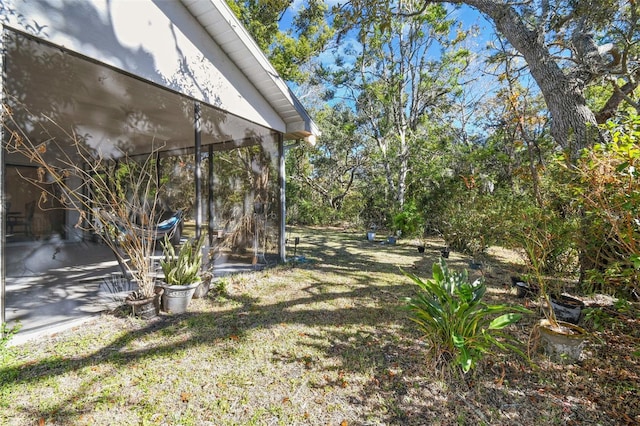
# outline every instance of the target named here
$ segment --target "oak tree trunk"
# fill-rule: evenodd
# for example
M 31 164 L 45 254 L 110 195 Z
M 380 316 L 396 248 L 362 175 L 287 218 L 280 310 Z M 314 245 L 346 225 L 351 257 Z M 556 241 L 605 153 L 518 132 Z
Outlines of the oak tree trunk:
M 522 19 L 512 7 L 498 0 L 465 0 L 458 3 L 464 3 L 477 9 L 491 18 L 497 29 L 526 60 L 531 73 L 542 93 L 551 117 L 551 129 L 552 135 L 558 144 L 570 155 L 570 160 L 575 160 L 580 150 L 600 139 L 600 134 L 598 130 L 595 115 L 588 107 L 584 95 L 584 85 L 579 76 L 563 72 L 544 43 L 542 35 L 525 25 Z

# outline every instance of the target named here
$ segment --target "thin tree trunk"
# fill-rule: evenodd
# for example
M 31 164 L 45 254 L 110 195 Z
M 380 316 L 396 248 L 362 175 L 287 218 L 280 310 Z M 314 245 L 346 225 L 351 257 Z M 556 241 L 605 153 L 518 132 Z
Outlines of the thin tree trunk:
M 406 191 L 406 182 L 408 174 L 408 148 L 406 138 L 406 132 L 400 132 L 400 151 L 399 160 L 400 162 L 399 167 L 400 167 L 398 179 L 398 183 L 397 200 L 399 208 L 401 211 L 405 203 Z
M 621 87 L 616 86 L 614 92 L 600 111 L 596 115 L 597 122 L 601 124 L 606 122 L 608 119 L 613 117 L 619 106 L 639 85 L 640 72 L 638 72 L 633 81 L 629 81 Z M 637 113 L 640 113 L 639 109 Z

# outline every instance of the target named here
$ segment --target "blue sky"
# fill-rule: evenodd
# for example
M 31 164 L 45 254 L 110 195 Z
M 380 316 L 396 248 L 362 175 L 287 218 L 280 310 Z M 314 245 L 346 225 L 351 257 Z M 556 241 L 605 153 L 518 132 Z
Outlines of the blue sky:
M 474 52 L 478 52 L 482 55 L 488 52 L 486 48 L 487 42 L 491 41 L 494 37 L 493 25 L 485 19 L 482 15 L 475 10 L 465 5 L 458 6 L 450 5 L 446 5 L 450 9 L 451 17 L 461 22 L 464 30 L 467 30 L 473 27 L 477 27 L 476 37 L 467 39 L 467 47 Z M 485 75 L 482 71 L 483 58 L 479 58 L 472 66 L 474 70 L 471 75 L 467 78 L 467 82 L 478 89 L 473 91 L 477 101 L 483 98 L 492 91 L 491 87 L 495 87 L 494 82 L 495 77 Z M 284 17 L 281 23 L 281 27 L 284 31 L 290 23 L 292 14 L 299 8 L 304 6 L 304 0 L 295 0 L 287 16 Z M 356 37 L 346 37 L 342 41 L 339 47 L 338 54 L 346 48 L 351 47 L 357 50 L 360 48 L 360 44 Z M 330 67 L 335 63 L 336 57 L 336 52 L 331 49 L 322 54 L 319 59 L 325 66 Z M 335 98 L 328 102 L 331 104 L 345 100 L 348 102 L 349 97 L 341 96 L 341 89 L 335 92 Z M 332 0 L 328 2 L 330 8 L 338 2 Z M 346 55 L 348 60 L 353 58 Z M 299 88 L 295 87 L 294 92 Z M 304 93 L 298 93 L 299 96 Z
M 448 5 L 452 15 L 462 22 L 465 29 L 469 29 L 473 26 L 477 26 L 479 33 L 478 37 L 472 42 L 478 50 L 483 50 L 487 42 L 493 38 L 493 29 L 492 24 L 485 20 L 483 16 L 475 10 L 465 5 L 458 6 L 457 8 L 452 5 Z M 281 30 L 286 30 L 290 25 L 292 14 L 300 8 L 304 6 L 305 0 L 294 0 L 288 12 L 284 15 L 280 24 Z M 330 65 L 334 60 L 334 56 L 332 52 L 325 52 L 320 59 L 326 65 Z M 357 47 L 359 44 L 355 38 L 345 38 L 341 44 L 341 49 L 350 45 Z M 329 7 L 335 6 L 340 1 L 334 0 L 326 0 Z

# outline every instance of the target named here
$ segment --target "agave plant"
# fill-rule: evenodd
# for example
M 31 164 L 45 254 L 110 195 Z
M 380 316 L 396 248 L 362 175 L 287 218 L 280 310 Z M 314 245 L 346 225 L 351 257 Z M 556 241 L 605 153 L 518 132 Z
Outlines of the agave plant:
M 181 247 L 177 254 L 175 248 L 166 234 L 162 243 L 164 258 L 159 262 L 164 275 L 164 280 L 167 285 L 188 285 L 201 281 L 200 270 L 202 263 L 202 249 L 204 241 L 203 236 L 196 240 L 190 239 L 184 244 Z
M 520 320 L 523 314 L 531 311 L 519 306 L 499 305 L 488 305 L 481 301 L 487 289 L 483 279 L 479 279 L 470 284 L 467 271 L 449 271 L 446 262 L 442 259 L 433 265 L 433 278 L 425 281 L 413 274 L 404 272 L 420 288 L 415 296 L 407 300 L 409 309 L 412 314 L 412 320 L 418 324 L 438 356 L 444 355 L 461 367 L 464 374 L 473 368 L 483 355 L 491 351 L 494 346 L 505 351 L 512 350 L 524 356 L 523 352 L 516 346 L 517 341 L 502 330 L 506 327 Z

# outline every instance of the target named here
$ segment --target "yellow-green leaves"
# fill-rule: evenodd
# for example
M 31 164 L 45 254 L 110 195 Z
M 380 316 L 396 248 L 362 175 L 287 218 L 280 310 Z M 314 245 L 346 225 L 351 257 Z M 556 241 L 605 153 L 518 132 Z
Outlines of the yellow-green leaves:
M 508 313 L 496 318 L 489 324 L 489 329 L 502 329 L 509 325 L 510 325 L 520 320 L 522 316 L 521 314 Z
M 177 255 L 174 247 L 171 243 L 169 237 L 165 235 L 163 242 L 163 248 L 164 258 L 160 262 L 161 267 L 164 275 L 164 281 L 170 285 L 188 285 L 200 281 L 200 268 L 202 264 L 202 247 L 204 243 L 204 236 L 195 241 L 190 239 L 182 246 Z

